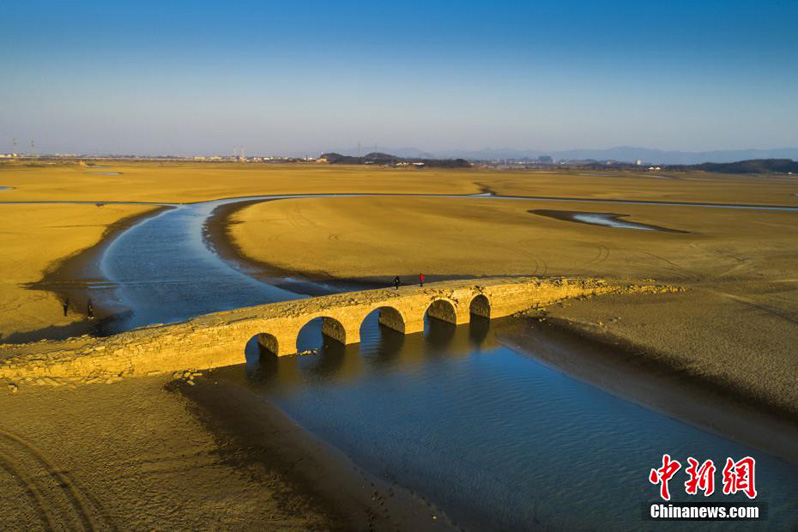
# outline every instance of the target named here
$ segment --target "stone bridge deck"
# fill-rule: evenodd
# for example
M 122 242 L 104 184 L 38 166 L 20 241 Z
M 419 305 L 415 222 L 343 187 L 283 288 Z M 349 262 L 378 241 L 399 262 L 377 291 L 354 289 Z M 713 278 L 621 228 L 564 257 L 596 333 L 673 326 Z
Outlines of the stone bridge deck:
M 414 286 L 353 292 L 250 307 L 206 315 L 176 324 L 146 327 L 106 338 L 83 337 L 59 342 L 41 342 L 19 346 L 0 346 L 0 379 L 10 380 L 52 378 L 83 379 L 90 376 L 114 376 L 143 375 L 174 371 L 206 369 L 244 363 L 244 347 L 255 335 L 264 349 L 278 356 L 296 353 L 297 334 L 310 321 L 321 317 L 323 334 L 344 344 L 359 343 L 361 324 L 369 314 L 379 309 L 380 324 L 406 334 L 423 332 L 425 315 L 459 325 L 469 323 L 472 315 L 494 318 L 501 318 L 526 310 L 547 305 L 563 299 L 622 290 L 626 286 L 597 280 L 518 278 L 491 278 L 487 279 L 430 283 L 423 287 Z

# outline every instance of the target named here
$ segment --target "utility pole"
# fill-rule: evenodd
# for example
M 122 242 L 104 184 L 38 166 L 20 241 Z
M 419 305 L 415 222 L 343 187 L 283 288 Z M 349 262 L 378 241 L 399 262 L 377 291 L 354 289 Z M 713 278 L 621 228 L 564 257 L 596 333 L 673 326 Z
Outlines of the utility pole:
M 13 153 L 14 157 L 17 157 L 17 139 L 15 136 L 13 139 Z
M 35 153 L 35 144 L 33 139 L 31 139 L 30 144 L 30 156 L 33 157 Z

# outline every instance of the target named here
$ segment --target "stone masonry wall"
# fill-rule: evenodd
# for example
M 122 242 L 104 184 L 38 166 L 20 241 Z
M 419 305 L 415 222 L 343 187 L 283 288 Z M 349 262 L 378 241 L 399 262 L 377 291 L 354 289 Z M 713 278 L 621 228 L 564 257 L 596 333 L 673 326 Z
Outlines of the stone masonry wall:
M 46 341 L 22 345 L 0 346 L 0 378 L 11 382 L 61 379 L 89 381 L 129 376 L 214 368 L 243 363 L 245 343 L 258 334 L 260 343 L 279 356 L 295 354 L 298 331 L 308 322 L 319 317 L 324 318 L 324 333 L 345 344 L 358 343 L 361 324 L 369 313 L 383 307 L 381 323 L 407 334 L 423 332 L 425 313 L 431 308 L 430 315 L 459 325 L 470 322 L 470 304 L 479 295 L 487 297 L 488 309 L 482 297 L 476 304 L 476 314 L 500 318 L 533 308 L 540 308 L 563 299 L 633 289 L 634 287 L 586 279 L 491 278 L 487 279 L 431 283 L 422 288 L 417 286 L 346 293 L 245 308 L 206 315 L 181 323 L 143 328 L 105 338 L 84 337 L 65 341 Z

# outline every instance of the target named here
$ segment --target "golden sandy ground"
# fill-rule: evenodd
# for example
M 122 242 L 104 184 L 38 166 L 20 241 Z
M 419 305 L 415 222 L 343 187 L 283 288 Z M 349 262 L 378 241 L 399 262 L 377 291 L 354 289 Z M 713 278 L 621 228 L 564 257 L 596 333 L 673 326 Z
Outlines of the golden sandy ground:
M 13 190 L 0 191 L 0 201 L 46 200 L 131 201 L 187 203 L 221 198 L 268 194 L 355 192 L 394 193 L 474 193 L 479 191 L 468 171 L 460 173 L 362 167 L 343 167 L 299 165 L 235 164 L 130 163 L 99 168 L 70 165 L 40 167 L 0 165 L 0 186 L 12 186 Z M 94 172 L 118 172 L 122 175 L 99 175 Z
M 703 174 L 637 174 L 582 171 L 561 172 L 407 169 L 313 165 L 126 163 L 109 162 L 94 166 L 75 164 L 0 164 L 0 185 L 14 188 L 0 191 L 0 201 L 64 201 L 191 202 L 261 194 L 353 192 L 420 194 L 474 194 L 486 188 L 501 194 L 798 205 L 795 180 L 786 177 L 756 178 Z M 480 202 L 451 204 L 419 199 L 412 202 L 360 199 L 330 204 L 363 208 L 362 217 L 368 224 L 353 225 L 319 202 L 310 207 L 279 207 L 275 229 L 262 236 L 286 248 L 284 255 L 265 250 L 268 256 L 252 258 L 306 271 L 326 271 L 333 275 L 358 276 L 357 272 L 344 273 L 347 261 L 362 262 L 369 275 L 415 274 L 417 270 L 445 275 L 524 273 L 605 274 L 609 269 L 591 268 L 588 263 L 619 266 L 631 276 L 640 275 L 639 266 L 625 267 L 621 249 L 607 258 L 601 240 L 607 231 L 560 231 L 561 222 L 539 223 L 542 231 L 525 237 L 529 221 L 522 211 Z M 53 294 L 25 289 L 26 284 L 38 281 L 66 258 L 97 243 L 107 227 L 145 211 L 136 206 L 0 205 L 0 273 L 0 332 L 5 337 L 76 322 L 80 315 L 64 317 Z M 332 248 L 329 242 L 317 265 L 303 249 L 316 236 L 296 233 L 304 221 L 291 219 L 301 216 L 318 226 L 336 226 L 323 237 L 338 240 Z M 384 252 L 355 234 L 365 228 L 398 244 L 383 269 L 368 250 Z M 638 207 L 609 205 L 598 210 L 646 214 L 661 212 L 668 223 L 692 211 L 642 209 Z M 718 270 L 750 267 L 738 264 L 718 240 Z M 659 249 L 646 251 L 655 272 L 662 268 Z M 678 246 L 681 241 L 670 235 L 658 236 L 657 246 Z M 562 208 L 543 203 L 529 204 L 529 208 Z M 541 256 L 534 247 L 549 246 L 551 253 Z M 488 238 L 497 230 L 509 232 L 501 238 Z M 676 175 L 680 179 L 659 179 L 652 175 Z M 708 222 L 721 226 L 724 217 L 716 217 Z M 673 276 L 692 275 L 675 271 L 682 266 L 671 267 Z M 441 237 L 436 241 L 426 239 L 433 232 Z M 430 244 L 438 259 L 428 253 Z M 409 219 L 424 220 L 415 226 Z M 235 238 L 248 238 L 240 231 Z M 407 263 L 405 253 L 415 258 Z M 464 265 L 462 251 L 468 251 Z M 100 175 L 111 171 L 120 175 Z
M 85 312 L 81 314 L 72 308 L 67 316 L 63 316 L 62 303 L 52 292 L 28 289 L 27 285 L 41 280 L 45 273 L 58 265 L 60 261 L 99 242 L 109 226 L 119 222 L 125 218 L 147 212 L 151 207 L 123 205 L 107 205 L 100 207 L 93 205 L 0 205 L 0 308 L 0 333 L 6 338 L 15 333 L 68 325 L 85 319 Z
M 656 277 L 663 280 L 698 281 L 745 278 L 756 279 L 791 277 L 791 269 L 798 261 L 798 212 L 720 210 L 686 207 L 522 201 L 490 199 L 370 198 L 294 199 L 253 205 L 233 214 L 230 232 L 236 245 L 255 260 L 292 271 L 309 272 L 321 271 L 338 278 L 426 274 L 431 275 L 591 275 L 617 277 Z M 685 231 L 689 234 L 608 228 L 559 220 L 528 212 L 537 209 L 629 214 L 622 219 Z
M 133 379 L 111 385 L 90 385 L 69 389 L 28 388 L 17 395 L 0 394 L 0 528 L 4 530 L 191 530 L 326 529 L 329 523 L 307 498 L 291 492 L 282 478 L 256 462 L 231 464 L 237 457 L 224 454 L 224 445 L 192 414 L 191 403 L 180 395 L 165 391 L 166 378 L 154 379 Z
M 498 193 L 549 196 L 611 198 L 666 201 L 699 201 L 798 206 L 796 179 L 791 177 L 774 177 L 724 176 L 699 172 L 687 173 L 650 172 L 644 174 L 583 171 L 521 171 L 474 169 L 449 170 L 441 169 L 403 169 L 366 166 L 288 165 L 258 164 L 123 163 L 101 162 L 102 168 L 76 165 L 41 165 L 0 164 L 0 186 L 10 186 L 16 189 L 0 191 L 1 201 L 46 200 L 189 202 L 257 194 L 359 192 L 386 193 L 475 193 L 486 187 Z M 673 175 L 679 179 L 659 179 L 656 175 Z M 122 175 L 104 176 L 96 172 L 118 172 Z
M 479 189 L 466 178 L 451 180 L 449 174 L 443 172 L 433 173 L 313 166 L 275 165 L 169 164 L 141 163 L 97 168 L 78 165 L 0 165 L 0 186 L 14 187 L 10 190 L 0 190 L 0 202 L 48 201 L 105 201 L 182 203 L 251 195 L 306 192 L 440 192 L 474 193 Z M 27 284 L 40 281 L 46 272 L 55 269 L 67 258 L 98 243 L 109 227 L 125 219 L 146 212 L 155 207 L 105 204 L 100 209 L 94 205 L 0 205 L 0 316 L 0 342 L 18 333 L 26 333 L 73 324 L 86 318 L 83 301 L 64 318 L 60 301 L 50 292 L 27 290 Z M 99 175 L 107 172 L 117 172 L 122 175 Z M 28 334 L 24 337 L 35 339 L 35 335 Z
M 250 208 L 235 216 L 244 223 L 231 226 L 235 240 L 252 259 L 289 268 L 349 277 L 408 275 L 556 274 L 654 278 L 687 284 L 689 292 L 648 299 L 644 296 L 582 302 L 550 310 L 580 328 L 629 339 L 657 356 L 678 358 L 705 375 L 733 379 L 760 395 L 782 399 L 795 395 L 796 293 L 796 214 L 645 206 L 375 198 L 284 201 Z M 291 489 L 281 476 L 248 457 L 249 446 L 231 446 L 223 433 L 208 430 L 195 408 L 180 395 L 164 391 L 164 379 L 151 378 L 76 388 L 23 387 L 18 394 L 0 393 L 0 528 L 34 530 L 48 518 L 67 524 L 91 522 L 138 530 L 165 529 L 329 528 L 328 514 Z M 748 178 L 691 174 L 672 180 L 626 174 L 617 177 L 539 172 L 442 171 L 298 166 L 157 164 L 142 163 L 107 167 L 0 165 L 0 185 L 16 188 L 0 191 L 0 201 L 53 200 L 187 202 L 246 195 L 315 192 L 477 193 L 484 187 L 506 194 L 798 205 L 798 183 L 786 178 Z M 98 242 L 108 226 L 151 207 L 121 206 L 0 206 L 0 270 L 3 274 L 0 325 L 3 331 L 28 331 L 63 322 L 59 302 L 43 292 L 22 289 L 65 258 Z M 637 221 L 690 231 L 686 234 L 643 232 L 592 227 L 526 213 L 536 208 L 622 213 Z M 122 172 L 121 176 L 102 176 L 90 172 Z M 213 393 L 205 404 L 222 404 Z M 225 452 L 241 458 L 234 467 Z
M 780 408 L 798 413 L 798 360 L 795 356 L 798 330 L 798 212 L 726 210 L 691 207 L 487 200 L 451 200 L 416 198 L 327 198 L 291 200 L 253 205 L 233 214 L 229 232 L 234 243 L 249 260 L 316 277 L 392 279 L 397 274 L 412 283 L 420 271 L 428 277 L 462 275 L 564 275 L 656 280 L 685 286 L 688 292 L 661 297 L 618 296 L 551 309 L 551 313 L 598 334 L 625 339 L 654 356 L 664 358 L 699 375 L 739 388 Z M 528 213 L 536 208 L 627 214 L 627 220 L 690 232 L 676 233 L 608 228 L 555 219 Z
M 795 195 L 798 181 L 795 176 L 756 176 L 726 175 L 697 172 L 678 173 L 670 172 L 621 173 L 581 171 L 544 172 L 516 172 L 491 172 L 485 184 L 497 193 L 505 195 L 528 195 L 578 198 L 583 197 L 675 202 L 703 202 L 729 204 L 786 205 L 798 206 L 798 199 Z M 663 179 L 655 176 L 672 176 L 676 179 Z

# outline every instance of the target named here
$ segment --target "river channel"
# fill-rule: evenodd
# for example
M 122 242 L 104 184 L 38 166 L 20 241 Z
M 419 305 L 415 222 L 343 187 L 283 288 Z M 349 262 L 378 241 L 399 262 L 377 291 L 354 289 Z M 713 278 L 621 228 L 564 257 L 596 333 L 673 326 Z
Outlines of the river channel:
M 302 330 L 298 348 L 313 350 L 315 354 L 278 358 L 261 357 L 254 342 L 241 346 L 242 366 L 226 369 L 246 376 L 247 385 L 319 438 L 342 451 L 360 467 L 378 477 L 407 488 L 443 510 L 457 524 L 467 529 L 521 530 L 539 528 L 549 530 L 730 529 L 792 529 L 798 525 L 794 502 L 798 499 L 798 467 L 783 460 L 613 395 L 541 362 L 534 345 L 514 350 L 498 341 L 504 328 L 517 326 L 517 320 L 479 321 L 457 328 L 429 318 L 426 333 L 404 336 L 380 328 L 373 314 L 363 324 L 361 344 L 344 347 L 323 339 L 315 323 Z M 114 324 L 115 332 L 150 324 L 173 322 L 209 312 L 304 297 L 301 280 L 282 278 L 269 282 L 255 279 L 242 268 L 218 256 L 205 235 L 206 222 L 216 208 L 238 201 L 269 200 L 300 196 L 280 196 L 216 201 L 172 207 L 125 230 L 104 249 L 100 270 L 116 289 L 105 295 L 130 311 Z M 727 457 L 755 457 L 758 500 L 767 504 L 768 520 L 758 522 L 656 523 L 642 519 L 644 503 L 658 501 L 658 488 L 648 482 L 649 470 L 660 466 L 664 452 L 686 464 L 687 457 L 715 460 L 719 475 Z M 685 495 L 683 469 L 670 484 L 675 500 L 698 501 L 704 498 Z M 742 494 L 730 496 L 717 493 L 710 498 L 720 502 L 747 501 Z M 345 287 L 320 285 L 316 292 L 340 291 Z

